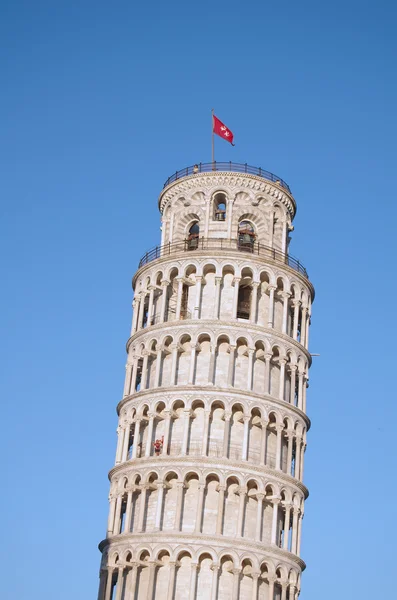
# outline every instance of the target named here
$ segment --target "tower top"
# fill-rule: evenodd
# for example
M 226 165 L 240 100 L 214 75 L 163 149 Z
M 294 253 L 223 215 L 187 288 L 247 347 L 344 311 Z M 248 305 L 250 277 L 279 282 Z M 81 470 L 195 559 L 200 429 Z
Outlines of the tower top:
M 292 220 L 296 213 L 296 204 L 288 184 L 276 175 L 259 167 L 253 167 L 246 163 L 218 162 L 208 163 L 199 163 L 177 171 L 166 180 L 159 198 L 159 209 L 162 214 L 167 204 L 173 198 L 184 193 L 193 192 L 196 186 L 205 187 L 212 191 L 223 185 L 234 188 L 245 188 L 252 198 L 253 205 L 261 195 L 268 195 L 280 201 L 287 209 Z

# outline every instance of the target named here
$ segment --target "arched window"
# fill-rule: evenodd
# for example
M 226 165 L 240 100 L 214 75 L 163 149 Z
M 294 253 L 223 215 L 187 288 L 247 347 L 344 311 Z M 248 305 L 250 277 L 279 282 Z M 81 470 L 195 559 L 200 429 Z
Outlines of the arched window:
M 238 234 L 238 248 L 245 251 L 253 252 L 255 239 L 255 233 L 253 225 L 248 221 L 242 221 L 239 223 Z
M 251 297 L 252 288 L 248 285 L 239 287 L 238 295 L 237 318 L 244 319 L 250 319 Z
M 226 219 L 226 198 L 224 194 L 223 193 L 219 193 L 215 196 L 213 204 L 214 208 L 213 219 L 217 221 L 225 221 Z
M 197 248 L 198 247 L 199 239 L 199 235 L 200 231 L 198 222 L 194 222 L 190 227 L 189 229 L 187 241 L 187 249 L 189 250 L 193 250 Z

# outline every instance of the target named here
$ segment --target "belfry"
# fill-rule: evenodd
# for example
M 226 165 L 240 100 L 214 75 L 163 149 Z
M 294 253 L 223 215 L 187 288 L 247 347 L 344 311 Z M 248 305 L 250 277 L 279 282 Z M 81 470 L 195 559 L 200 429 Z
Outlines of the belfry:
M 110 506 L 106 538 L 99 544 L 102 555 L 98 600 L 297 600 L 301 587 L 301 574 L 306 565 L 300 556 L 304 501 L 309 493 L 303 482 L 304 451 L 310 422 L 306 414 L 306 394 L 311 357 L 308 350 L 310 317 L 314 290 L 303 265 L 288 253 L 296 203 L 286 182 L 271 173 L 242 163 L 200 163 L 176 172 L 166 182 L 158 200 L 162 225 L 161 244 L 143 256 L 133 279 L 134 296 L 132 330 L 128 340 L 124 395 L 118 406 L 117 450 L 114 467 L 110 470 Z

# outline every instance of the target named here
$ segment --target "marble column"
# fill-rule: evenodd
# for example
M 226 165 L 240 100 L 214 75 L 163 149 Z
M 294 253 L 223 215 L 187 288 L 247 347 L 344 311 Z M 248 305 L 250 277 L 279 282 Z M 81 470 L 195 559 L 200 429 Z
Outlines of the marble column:
M 256 493 L 257 503 L 257 511 L 256 524 L 255 541 L 260 542 L 261 542 L 262 534 L 262 524 L 263 506 L 264 494 L 260 493 Z
M 223 448 L 223 458 L 228 458 L 229 450 L 230 428 L 230 421 L 232 414 L 231 412 L 227 411 L 225 411 L 224 416 L 224 420 L 225 424 L 224 427 Z
M 173 600 L 174 596 L 174 592 L 175 574 L 176 565 L 175 562 L 170 562 L 169 565 L 169 569 L 170 571 L 169 576 L 168 589 L 167 596 L 167 600 Z
M 194 312 L 194 318 L 196 319 L 200 319 L 201 307 L 201 299 L 202 279 L 204 279 L 200 276 L 196 276 L 196 294 Z
M 165 322 L 166 318 L 167 299 L 168 287 L 170 283 L 170 282 L 166 280 L 162 280 L 161 282 L 161 286 L 163 290 L 162 293 L 161 300 L 161 304 L 160 321 L 161 323 Z
M 216 534 L 218 535 L 222 535 L 223 529 L 224 502 L 225 490 L 225 486 L 223 485 L 219 485 L 218 488 L 218 508 L 216 528 Z
M 196 534 L 201 533 L 201 527 L 203 507 L 204 495 L 205 487 L 205 483 L 199 483 L 198 488 L 198 502 L 197 506 L 196 515 L 195 529 L 194 531 Z
M 242 460 L 245 461 L 248 459 L 248 445 L 249 429 L 249 425 L 251 418 L 251 416 L 246 415 L 243 417 L 244 425 L 243 441 L 242 448 Z
M 273 328 L 274 324 L 274 293 L 276 289 L 276 287 L 272 285 L 268 285 L 269 295 L 269 299 L 268 320 L 268 328 Z
M 160 481 L 157 484 L 158 495 L 157 496 L 157 502 L 155 520 L 155 528 L 156 530 L 160 530 L 161 526 L 161 519 L 163 507 L 164 489 L 165 487 L 164 482 Z
M 137 457 L 138 447 L 139 443 L 140 431 L 141 420 L 136 418 L 135 422 L 134 435 L 133 439 L 132 454 L 131 459 L 136 459 Z
M 219 317 L 220 298 L 221 294 L 220 295 L 221 290 L 221 286 L 222 278 L 220 277 L 215 277 L 215 294 L 214 313 L 213 318 L 217 320 Z
M 282 333 L 287 334 L 288 314 L 289 299 L 291 295 L 289 292 L 283 292 L 282 296 L 283 298 L 283 306 L 282 327 Z
M 252 391 L 253 371 L 253 366 L 255 349 L 253 348 L 248 348 L 248 363 L 247 384 L 247 389 L 248 391 Z
M 254 324 L 256 324 L 257 316 L 258 293 L 258 288 L 260 284 L 260 282 L 253 282 L 252 285 L 251 308 L 250 306 L 250 321 Z
M 154 387 L 157 388 L 160 386 L 161 369 L 162 365 L 162 356 L 163 348 L 158 348 L 156 354 L 156 367 L 155 374 Z
M 272 528 L 271 537 L 271 543 L 276 545 L 277 539 L 278 517 L 278 510 L 280 499 L 278 498 L 274 498 L 272 499 L 273 507 Z
M 181 521 L 183 501 L 183 493 L 185 486 L 183 481 L 177 481 L 176 485 L 177 487 L 177 495 L 176 508 L 175 515 L 174 528 L 176 531 L 180 531 L 181 527 Z
M 191 352 L 189 369 L 189 373 L 188 384 L 193 386 L 194 382 L 195 367 L 196 359 L 196 353 L 197 347 L 196 343 L 191 342 Z
M 145 453 L 145 457 L 150 457 L 151 453 L 152 446 L 153 430 L 155 415 L 156 417 L 155 413 L 149 413 L 148 415 L 149 419 L 148 426 L 148 430 L 146 444 Z
M 233 387 L 234 381 L 235 356 L 236 346 L 234 345 L 229 345 L 230 354 L 229 355 L 228 376 L 228 386 Z
M 237 537 L 242 537 L 243 535 L 243 531 L 242 531 L 244 515 L 247 489 L 244 487 L 240 487 L 238 491 L 239 497 L 240 498 L 239 503 L 238 515 L 237 524 Z
M 292 506 L 288 504 L 286 504 L 284 508 L 285 510 L 284 526 L 284 530 L 283 549 L 287 551 L 288 551 L 289 533 L 290 525 L 290 517 Z
M 233 302 L 232 319 L 236 319 L 237 317 L 238 300 L 239 292 L 239 285 L 241 278 L 239 277 L 234 277 L 234 291 Z

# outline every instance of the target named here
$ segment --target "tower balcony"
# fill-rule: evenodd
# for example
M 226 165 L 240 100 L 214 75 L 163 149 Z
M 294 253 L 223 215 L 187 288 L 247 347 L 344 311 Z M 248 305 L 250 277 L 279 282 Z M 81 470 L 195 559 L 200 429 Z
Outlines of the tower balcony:
M 197 174 L 217 171 L 222 172 L 228 172 L 243 173 L 257 176 L 273 183 L 275 183 L 291 194 L 291 190 L 286 182 L 276 175 L 259 167 L 255 167 L 251 166 L 246 163 L 222 162 L 215 161 L 208 163 L 199 163 L 189 167 L 180 170 L 171 175 L 164 184 L 163 189 L 169 185 L 182 178 Z
M 238 239 L 193 237 L 177 242 L 170 243 L 150 249 L 143 255 L 139 263 L 139 268 L 157 259 L 175 255 L 186 252 L 205 251 L 233 251 L 250 254 L 274 261 L 287 266 L 295 270 L 308 279 L 308 274 L 306 269 L 298 259 L 288 254 L 267 246 L 253 239 L 247 241 L 240 236 Z

